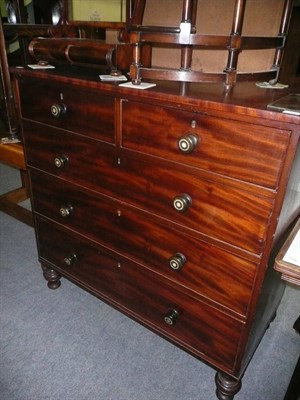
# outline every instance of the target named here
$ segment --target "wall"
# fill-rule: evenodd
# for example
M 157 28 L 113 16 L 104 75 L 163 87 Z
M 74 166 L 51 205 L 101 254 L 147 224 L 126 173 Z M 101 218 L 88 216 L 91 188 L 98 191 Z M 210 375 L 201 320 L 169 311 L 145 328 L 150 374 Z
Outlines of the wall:
M 70 8 L 72 9 L 72 13 L 71 17 L 75 20 L 96 21 L 118 21 L 125 20 L 126 14 L 125 10 L 126 8 L 125 4 L 125 0 L 72 0 L 72 4 Z
M 5 0 L 0 0 L 0 4 L 1 16 L 4 17 L 6 16 L 5 4 Z

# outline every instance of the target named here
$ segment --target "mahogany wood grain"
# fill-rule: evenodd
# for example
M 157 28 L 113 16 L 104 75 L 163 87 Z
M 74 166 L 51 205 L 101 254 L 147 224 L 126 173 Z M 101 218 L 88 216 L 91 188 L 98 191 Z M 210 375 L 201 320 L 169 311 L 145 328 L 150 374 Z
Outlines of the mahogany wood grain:
M 0 197 L 0 210 L 28 225 L 33 226 L 33 219 L 32 212 L 21 205 L 19 203 L 29 198 L 29 193 L 30 191 L 26 164 L 25 161 L 24 151 L 22 143 L 16 143 L 14 144 L 0 144 L 0 162 L 14 168 L 19 169 L 21 178 L 21 186 L 18 188 L 6 193 L 3 193 Z
M 238 123 L 229 119 L 213 118 L 207 116 L 205 111 L 197 113 L 190 113 L 169 108 L 150 106 L 146 104 L 122 101 L 122 146 L 147 154 L 166 158 L 173 161 L 191 165 L 203 169 L 272 188 L 276 188 L 282 160 L 288 143 L 290 132 L 286 130 L 264 127 L 254 124 Z M 182 136 L 193 133 L 199 137 L 199 143 L 193 152 L 189 154 L 182 154 L 178 148 L 178 141 Z M 155 130 L 156 135 L 150 134 Z
M 26 166 L 23 147 L 21 143 L 12 143 L 10 144 L 0 144 L 0 161 L 3 163 L 25 171 L 26 170 Z
M 84 133 L 87 136 L 94 137 L 109 142 L 114 142 L 114 99 L 112 98 L 87 89 L 75 93 L 70 85 L 55 85 L 50 81 L 37 86 L 35 80 L 27 80 L 20 83 L 22 112 L 22 116 L 27 119 L 36 119 L 38 115 L 38 120 L 43 123 L 70 130 L 75 130 L 80 133 Z M 51 113 L 51 105 L 65 105 L 66 112 L 56 119 Z M 99 104 L 101 104 L 101 108 L 99 111 Z
M 157 86 L 147 90 L 135 90 L 120 87 L 112 83 L 105 83 L 99 82 L 99 75 L 94 71 L 85 69 L 63 68 L 57 65 L 55 70 L 33 70 L 26 68 L 11 67 L 10 70 L 21 83 L 23 77 L 31 80 L 28 90 L 33 87 L 43 85 L 50 80 L 52 84 L 69 86 L 94 89 L 102 94 L 125 98 L 129 100 L 140 101 L 146 101 L 156 105 L 176 107 L 177 111 L 183 109 L 191 111 L 206 112 L 212 116 L 231 118 L 245 122 L 258 123 L 257 118 L 260 118 L 259 125 L 269 125 L 278 128 L 278 123 L 282 122 L 281 126 L 288 126 L 292 124 L 298 125 L 298 117 L 267 110 L 267 104 L 276 100 L 292 92 L 297 92 L 297 88 L 275 91 L 271 89 L 262 89 L 249 82 L 244 82 L 235 86 L 233 91 L 229 93 L 225 92 L 222 84 L 214 84 L 179 82 L 169 82 L 165 81 L 155 82 Z
M 72 236 L 60 231 L 54 225 L 38 219 L 41 262 L 53 265 L 61 272 L 71 277 L 85 287 L 93 289 L 99 297 L 103 296 L 110 301 L 125 308 L 139 320 L 164 335 L 171 338 L 180 345 L 186 348 L 195 355 L 210 361 L 215 365 L 224 368 L 229 372 L 233 368 L 240 335 L 243 325 L 237 321 L 223 314 L 216 309 L 196 300 L 168 285 L 162 278 L 148 272 L 140 266 L 118 256 L 109 257 L 90 245 L 86 246 L 80 237 Z M 69 267 L 64 265 L 63 260 L 69 249 L 78 251 L 78 261 Z M 164 321 L 164 316 L 173 308 L 177 309 L 179 314 L 174 326 L 167 325 Z M 53 234 L 49 236 L 49 228 Z
M 92 197 L 75 187 L 32 170 L 31 178 L 34 195 L 33 201 L 36 212 L 69 228 L 89 238 L 107 248 L 115 251 L 166 277 L 193 292 L 195 296 L 204 296 L 228 308 L 227 312 L 237 313 L 241 316 L 245 316 L 247 311 L 247 304 L 251 295 L 253 283 L 256 272 L 256 263 L 245 260 L 191 236 L 180 235 L 180 229 L 174 224 L 166 227 L 163 220 L 153 220 L 149 214 L 138 212 L 124 204 L 102 196 Z M 169 259 L 179 252 L 185 255 L 187 262 L 181 271 L 174 271 L 170 268 Z M 63 204 L 71 204 L 74 208 L 73 215 L 65 219 L 61 217 L 59 210 Z M 55 187 L 55 192 L 50 195 L 49 189 Z M 219 280 L 214 279 L 217 273 Z M 89 225 L 84 222 L 90 220 Z M 47 200 L 51 198 L 51 203 Z
M 173 168 L 144 160 L 137 160 L 110 146 L 106 146 L 100 142 L 90 141 L 63 131 L 52 130 L 48 127 L 24 123 L 27 131 L 26 142 L 28 146 L 28 164 L 43 169 L 70 181 L 124 200 L 139 207 L 142 201 L 144 206 L 149 212 L 153 212 L 186 227 L 191 230 L 202 233 L 259 255 L 264 242 L 265 234 L 265 227 L 270 216 L 273 202 L 272 198 L 251 194 L 249 190 L 245 191 L 227 184 L 217 184 L 208 176 L 199 178 L 196 174 L 183 172 L 176 169 L 176 164 Z M 186 212 L 178 212 L 173 205 L 174 198 L 185 193 L 189 194 L 193 202 Z M 61 170 L 56 168 L 54 164 L 54 158 L 58 155 L 63 155 L 69 159 L 66 167 Z
M 217 395 L 219 399 L 232 399 L 241 386 L 241 379 L 255 350 L 278 307 L 284 288 L 279 275 L 273 268 L 272 261 L 284 229 L 297 209 L 280 211 L 286 197 L 291 197 L 287 187 L 300 134 L 299 117 L 267 110 L 267 104 L 299 88 L 278 91 L 261 89 L 249 84 L 236 84 L 230 93 L 225 93 L 222 85 L 193 84 L 176 82 L 156 82 L 157 86 L 145 91 L 122 88 L 115 84 L 100 83 L 96 73 L 76 70 L 32 71 L 25 69 L 11 69 L 18 82 L 17 93 L 21 114 L 27 161 L 31 178 L 36 228 L 43 272 L 50 288 L 58 288 L 61 276 L 65 276 L 190 353 L 217 368 Z M 178 138 L 192 133 L 197 135 L 199 144 L 187 155 L 178 150 Z M 67 99 L 67 113 L 57 120 L 51 116 L 48 106 L 62 98 Z M 174 196 L 185 193 L 192 197 L 191 206 L 182 214 L 173 208 Z M 170 269 L 170 258 L 178 253 L 187 260 L 179 271 Z M 76 250 L 80 256 L 74 268 L 64 263 L 64 257 Z M 164 316 L 172 311 L 168 321 L 179 316 L 175 326 L 165 325 Z M 58 168 L 53 159 L 67 155 L 63 168 Z M 34 86 L 38 95 L 33 99 L 30 92 Z M 70 214 L 67 219 L 61 214 Z
M 300 216 L 299 214 L 298 219 L 289 236 L 275 259 L 274 268 L 281 273 L 282 279 L 300 286 L 300 266 L 288 261 L 284 260 L 285 255 L 300 229 Z

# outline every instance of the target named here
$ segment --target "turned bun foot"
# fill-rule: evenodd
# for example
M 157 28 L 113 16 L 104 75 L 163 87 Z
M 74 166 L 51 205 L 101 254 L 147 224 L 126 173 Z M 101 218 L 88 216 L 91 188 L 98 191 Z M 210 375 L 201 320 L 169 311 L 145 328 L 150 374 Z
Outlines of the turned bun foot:
M 42 265 L 43 275 L 46 280 L 47 280 L 48 284 L 47 283 L 48 288 L 53 290 L 59 288 L 61 284 L 60 280 L 61 276 L 60 274 L 59 274 L 53 269 L 46 266 Z
M 60 280 L 56 280 L 58 281 L 49 281 L 47 284 L 48 288 L 53 290 L 59 288 L 61 284 Z
M 215 379 L 217 388 L 216 391 L 217 398 L 220 400 L 231 400 L 233 399 L 235 395 L 241 388 L 241 381 L 233 378 L 223 373 L 219 372 L 216 375 Z

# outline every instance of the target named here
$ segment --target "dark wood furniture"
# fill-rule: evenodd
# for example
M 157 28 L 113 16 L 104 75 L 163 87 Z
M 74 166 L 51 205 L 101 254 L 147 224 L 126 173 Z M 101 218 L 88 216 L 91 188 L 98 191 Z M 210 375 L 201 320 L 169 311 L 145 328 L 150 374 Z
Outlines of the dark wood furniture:
M 17 219 L 33 227 L 33 219 L 32 212 L 19 204 L 21 202 L 29 198 L 30 191 L 23 147 L 21 143 L 5 144 L 0 144 L 0 162 L 14 168 L 16 168 L 20 171 L 21 181 L 21 185 L 20 187 L 6 193 L 0 194 L 0 210 Z
M 147 90 L 123 88 L 113 83 L 101 83 L 96 73 L 66 68 L 49 71 L 34 71 L 27 69 L 12 69 L 16 81 L 26 155 L 30 177 L 39 257 L 49 289 L 59 288 L 61 275 L 69 279 L 217 370 L 216 380 L 218 400 L 230 400 L 239 390 L 245 369 L 276 311 L 284 290 L 280 276 L 273 268 L 274 256 L 286 229 L 299 212 L 299 204 L 291 208 L 284 206 L 294 199 L 287 184 L 299 142 L 300 127 L 299 117 L 267 110 L 267 104 L 289 92 L 258 88 L 252 83 L 238 83 L 230 93 L 225 93 L 222 84 L 205 84 L 170 82 L 156 82 L 157 86 Z
M 285 260 L 285 256 L 290 246 L 295 239 L 296 235 L 300 228 L 300 216 L 288 237 L 277 256 L 275 260 L 274 268 L 281 273 L 281 278 L 286 281 L 295 285 L 300 286 L 300 265 L 292 263 Z M 299 357 L 292 377 L 284 399 L 285 400 L 299 400 L 300 396 L 300 357 Z M 295 322 L 293 327 L 300 335 L 300 314 Z M 300 248 L 299 251 L 300 254 Z
M 29 189 L 24 152 L 22 143 L 16 143 L 4 144 L 0 141 L 0 162 L 15 168 L 19 169 L 21 176 L 22 183 L 21 187 L 7 193 L 0 194 L 0 210 L 7 213 L 21 221 L 33 226 L 32 212 L 19 205 L 19 203 L 29 197 Z M 0 22 L 0 70 L 1 74 L 0 97 L 1 101 L 0 132 L 0 138 L 5 137 L 12 139 L 16 138 L 18 132 L 19 124 L 11 80 L 9 72 L 7 56 L 5 46 L 5 41 L 2 20 Z
M 247 4 L 247 0 L 235 0 L 233 8 L 231 4 L 226 5 L 226 9 L 230 9 L 232 13 L 230 26 L 225 34 L 219 31 L 224 15 L 217 17 L 217 11 L 225 12 L 224 7 L 212 6 L 215 10 L 215 16 L 212 22 L 214 29 L 213 34 L 203 32 L 203 25 L 197 26 L 197 18 L 205 13 L 205 4 L 198 4 L 198 0 L 188 0 L 176 1 L 172 8 L 179 8 L 178 2 L 181 6 L 176 24 L 169 25 L 169 18 L 170 10 L 166 12 L 167 6 L 159 1 L 151 0 L 136 0 L 132 18 L 127 26 L 130 33 L 130 41 L 134 48 L 133 55 L 133 62 L 130 70 L 131 78 L 135 84 L 140 84 L 142 79 L 154 79 L 189 82 L 223 82 L 226 89 L 230 90 L 236 82 L 261 80 L 276 83 L 278 78 L 293 5 L 293 0 L 284 0 L 281 14 L 281 20 L 276 35 L 257 34 L 251 35 L 244 34 L 243 29 L 246 16 L 247 5 L 252 8 L 256 6 Z M 148 67 L 143 64 L 141 57 L 142 48 L 146 45 L 162 45 L 166 47 L 176 47 L 180 49 L 178 60 L 171 68 L 162 67 L 161 65 Z M 275 49 L 273 63 L 262 70 L 256 70 L 251 68 L 246 72 L 241 72 L 239 68 L 239 57 L 242 52 L 247 52 L 249 60 L 254 57 L 250 55 L 253 50 L 266 50 Z M 216 51 L 224 50 L 228 53 L 226 63 L 221 70 L 213 72 L 203 70 L 202 64 L 193 63 L 193 54 L 196 49 Z M 166 20 L 160 25 L 147 25 L 144 21 L 145 6 L 151 2 L 151 10 L 158 8 Z M 272 4 L 271 2 L 267 13 L 274 18 Z M 260 13 L 257 9 L 256 20 L 263 11 L 260 7 Z M 255 20 L 254 26 L 258 27 L 260 22 Z M 199 55 L 200 60 L 206 56 Z
M 281 64 L 279 80 L 280 82 L 285 83 L 292 85 L 299 84 L 300 82 L 300 1 L 298 0 L 294 2 L 294 4 L 290 24 L 289 31 L 285 47 L 283 59 Z
M 275 260 L 274 268 L 281 274 L 282 279 L 293 284 L 300 286 L 300 266 L 294 264 L 285 260 L 284 257 L 295 237 L 300 228 L 300 216 L 298 220 L 288 238 L 282 247 Z M 299 251 L 300 253 L 300 248 Z

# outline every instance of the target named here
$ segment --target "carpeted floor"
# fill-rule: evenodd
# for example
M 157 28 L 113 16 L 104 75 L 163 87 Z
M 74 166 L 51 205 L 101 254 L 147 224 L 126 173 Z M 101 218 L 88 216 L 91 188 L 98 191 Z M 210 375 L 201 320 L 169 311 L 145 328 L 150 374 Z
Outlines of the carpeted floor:
M 0 213 L 0 350 L 0 400 L 215 400 L 215 387 L 214 380 L 215 371 L 126 317 L 64 279 L 60 288 L 54 291 L 48 290 L 39 266 L 33 229 L 4 214 Z M 300 352 L 300 336 L 291 328 L 300 311 L 300 289 L 288 286 L 274 322 L 266 333 L 245 374 L 242 388 L 234 400 L 282 400 Z M 17 171 L 0 166 L 0 193 L 12 188 L 18 181 Z

